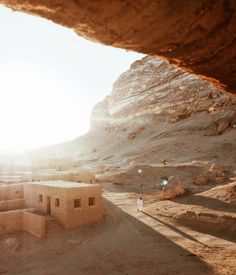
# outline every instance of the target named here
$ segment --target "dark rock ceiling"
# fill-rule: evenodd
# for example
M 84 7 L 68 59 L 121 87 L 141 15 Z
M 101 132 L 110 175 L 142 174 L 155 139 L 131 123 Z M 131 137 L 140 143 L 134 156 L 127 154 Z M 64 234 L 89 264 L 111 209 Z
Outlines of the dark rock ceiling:
M 0 0 L 1 3 L 17 11 L 22 11 L 44 17 L 57 23 L 73 29 L 80 35 L 91 40 L 109 45 L 165 58 L 171 63 L 177 65 L 186 70 L 202 76 L 233 93 L 236 93 L 236 0 L 122 0 L 26 0 Z

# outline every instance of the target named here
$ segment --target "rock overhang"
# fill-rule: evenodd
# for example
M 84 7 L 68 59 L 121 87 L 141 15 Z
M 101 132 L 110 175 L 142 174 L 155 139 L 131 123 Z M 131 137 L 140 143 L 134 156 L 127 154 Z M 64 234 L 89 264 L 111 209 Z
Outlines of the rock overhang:
M 203 0 L 196 1 L 192 0 L 172 1 L 174 0 L 135 0 L 137 1 L 109 0 L 90 1 L 82 0 L 46 0 L 42 1 L 36 0 L 0 0 L 1 3 L 17 11 L 21 11 L 44 17 L 64 26 L 74 29 L 76 33 L 88 39 L 105 44 L 117 47 L 135 51 L 163 58 L 185 70 L 201 76 L 211 82 L 233 93 L 236 91 L 236 3 L 234 0 L 219 0 L 215 1 Z

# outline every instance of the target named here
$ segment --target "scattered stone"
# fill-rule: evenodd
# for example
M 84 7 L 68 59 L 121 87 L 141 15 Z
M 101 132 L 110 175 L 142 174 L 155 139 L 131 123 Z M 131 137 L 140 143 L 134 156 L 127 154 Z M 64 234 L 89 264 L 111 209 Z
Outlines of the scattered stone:
M 128 137 L 130 140 L 134 140 L 132 139 L 136 138 L 137 134 L 134 132 L 130 133 L 129 133 Z
M 210 168 L 208 172 L 208 175 L 211 182 L 219 184 L 220 183 L 222 183 L 226 181 L 227 177 L 227 169 L 224 167 L 220 165 L 214 164 L 210 167 Z
M 170 122 L 174 123 L 179 121 L 183 119 L 185 119 L 191 116 L 191 110 L 188 108 L 184 109 L 183 109 L 177 112 L 170 118 Z
M 166 166 L 168 164 L 167 160 L 161 160 L 161 163 Z
M 216 123 L 216 135 L 221 135 L 230 125 L 230 123 L 228 119 L 226 118 L 223 118 L 219 119 Z
M 210 113 L 216 113 L 217 111 L 216 107 L 214 106 L 210 106 L 208 109 L 208 113 L 212 114 Z
M 135 161 L 131 161 L 129 164 L 130 167 L 133 168 L 137 166 L 137 163 Z
M 216 184 L 220 184 L 225 182 L 227 179 L 227 169 L 221 165 L 213 164 L 208 171 L 204 174 L 200 174 L 197 178 L 193 180 L 193 184 L 198 185 Z
M 124 185 L 124 183 L 118 182 L 113 182 L 114 185 Z
M 109 156 L 105 156 L 102 160 L 107 160 L 113 158 L 114 155 L 107 155 Z
M 196 185 L 200 185 L 200 186 L 209 184 L 209 179 L 208 175 L 200 175 L 192 182 Z
M 236 119 L 233 119 L 231 122 L 231 126 L 230 124 L 231 127 L 236 129 Z

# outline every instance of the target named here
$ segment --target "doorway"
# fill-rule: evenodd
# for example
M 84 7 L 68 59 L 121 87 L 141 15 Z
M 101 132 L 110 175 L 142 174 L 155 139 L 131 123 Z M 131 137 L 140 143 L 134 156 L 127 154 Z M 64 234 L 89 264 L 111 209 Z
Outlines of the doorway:
M 51 199 L 48 195 L 46 198 L 47 206 L 47 214 L 50 215 L 51 215 Z

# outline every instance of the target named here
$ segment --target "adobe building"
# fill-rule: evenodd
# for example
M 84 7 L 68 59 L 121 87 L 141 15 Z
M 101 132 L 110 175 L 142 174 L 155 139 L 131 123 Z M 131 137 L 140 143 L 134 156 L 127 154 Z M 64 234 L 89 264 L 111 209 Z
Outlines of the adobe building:
M 99 184 L 93 184 L 79 183 L 64 181 L 46 181 L 44 182 L 38 182 L 0 186 L 0 234 L 12 232 L 20 230 L 25 230 L 39 237 L 44 237 L 48 233 L 56 231 L 58 229 L 66 229 L 76 227 L 80 225 L 92 222 L 102 218 L 103 216 L 103 211 L 101 194 L 101 190 Z
M 36 174 L 35 172 L 35 177 L 39 179 L 40 180 L 44 181 L 59 180 L 76 182 L 89 183 L 95 183 L 95 175 L 92 173 L 88 171 L 80 171 L 76 170 L 76 171 L 71 170 L 65 171 L 54 171 L 50 170 L 48 171 L 40 171 Z

